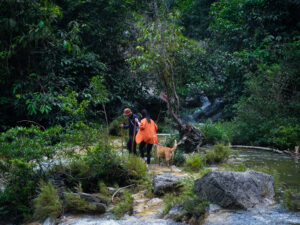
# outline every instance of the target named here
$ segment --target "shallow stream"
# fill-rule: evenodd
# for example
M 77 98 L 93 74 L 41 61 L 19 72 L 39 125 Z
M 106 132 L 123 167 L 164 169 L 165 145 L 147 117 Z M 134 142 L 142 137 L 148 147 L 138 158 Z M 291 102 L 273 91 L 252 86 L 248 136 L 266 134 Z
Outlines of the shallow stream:
M 300 212 L 295 213 L 285 209 L 278 203 L 267 207 L 259 207 L 249 210 L 234 210 L 222 209 L 215 205 L 211 205 L 210 212 L 202 224 L 206 225 L 257 225 L 272 224 L 279 225 L 296 224 L 300 225 Z M 250 169 L 257 167 L 264 167 L 276 172 L 278 179 L 286 185 L 284 186 L 295 188 L 300 190 L 300 160 L 288 156 L 280 155 L 268 151 L 252 150 L 233 150 L 239 153 L 238 157 L 233 161 L 236 163 L 242 162 Z M 138 194 L 136 194 L 136 211 L 133 216 L 126 216 L 120 220 L 115 220 L 108 215 L 104 215 L 100 217 L 87 215 L 77 216 L 69 216 L 59 223 L 61 225 L 129 225 L 136 225 L 140 224 L 145 225 L 178 225 L 183 223 L 177 223 L 171 220 L 164 220 L 159 218 L 159 213 L 162 208 L 162 203 L 145 208 L 145 206 L 149 200 Z M 150 169 L 156 173 L 171 173 L 176 176 L 185 176 L 187 175 L 177 168 L 172 172 L 165 168 L 161 168 L 154 166 Z

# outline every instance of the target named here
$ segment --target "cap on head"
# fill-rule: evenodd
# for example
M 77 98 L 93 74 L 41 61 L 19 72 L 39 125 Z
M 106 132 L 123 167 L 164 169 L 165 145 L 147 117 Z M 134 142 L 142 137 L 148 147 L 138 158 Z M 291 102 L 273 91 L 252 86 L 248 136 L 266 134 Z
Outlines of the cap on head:
M 125 108 L 123 112 L 123 116 L 130 116 L 132 113 L 133 112 L 129 109 L 131 108 Z

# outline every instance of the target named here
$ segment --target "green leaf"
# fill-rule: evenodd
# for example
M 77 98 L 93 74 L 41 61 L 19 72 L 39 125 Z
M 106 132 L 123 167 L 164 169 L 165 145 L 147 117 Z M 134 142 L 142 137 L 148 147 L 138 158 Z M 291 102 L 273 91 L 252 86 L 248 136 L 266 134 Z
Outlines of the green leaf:
M 67 50 L 69 53 L 72 49 L 71 45 L 68 41 L 65 40 L 63 41 L 63 45 Z

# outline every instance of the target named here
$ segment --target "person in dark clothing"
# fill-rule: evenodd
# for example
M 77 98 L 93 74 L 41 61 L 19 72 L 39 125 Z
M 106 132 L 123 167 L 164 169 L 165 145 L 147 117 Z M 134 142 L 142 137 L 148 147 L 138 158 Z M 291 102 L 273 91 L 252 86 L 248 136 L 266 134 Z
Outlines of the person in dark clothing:
M 123 112 L 123 115 L 128 117 L 128 124 L 120 124 L 120 127 L 124 129 L 129 129 L 129 139 L 127 143 L 127 148 L 129 151 L 129 153 L 134 152 L 135 155 L 136 153 L 136 141 L 132 139 L 134 138 L 132 137 L 135 136 L 139 128 L 138 124 L 134 121 L 137 119 L 139 122 L 140 120 L 140 119 L 138 115 L 132 113 L 132 112 L 129 108 L 125 108 Z M 136 123 L 136 125 L 135 134 L 134 132 L 135 123 Z M 133 140 L 133 143 L 132 142 Z

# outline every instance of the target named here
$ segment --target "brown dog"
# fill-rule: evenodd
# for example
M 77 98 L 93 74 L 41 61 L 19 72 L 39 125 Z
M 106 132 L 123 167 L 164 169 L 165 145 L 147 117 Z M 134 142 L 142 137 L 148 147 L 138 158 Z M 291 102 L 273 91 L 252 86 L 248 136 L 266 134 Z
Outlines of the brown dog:
M 157 145 L 156 147 L 157 151 L 158 165 L 160 165 L 160 158 L 165 158 L 166 162 L 168 167 L 170 167 L 169 163 L 172 158 L 173 160 L 174 154 L 174 152 L 177 147 L 177 142 L 175 139 L 173 147 L 171 148 L 163 146 Z

